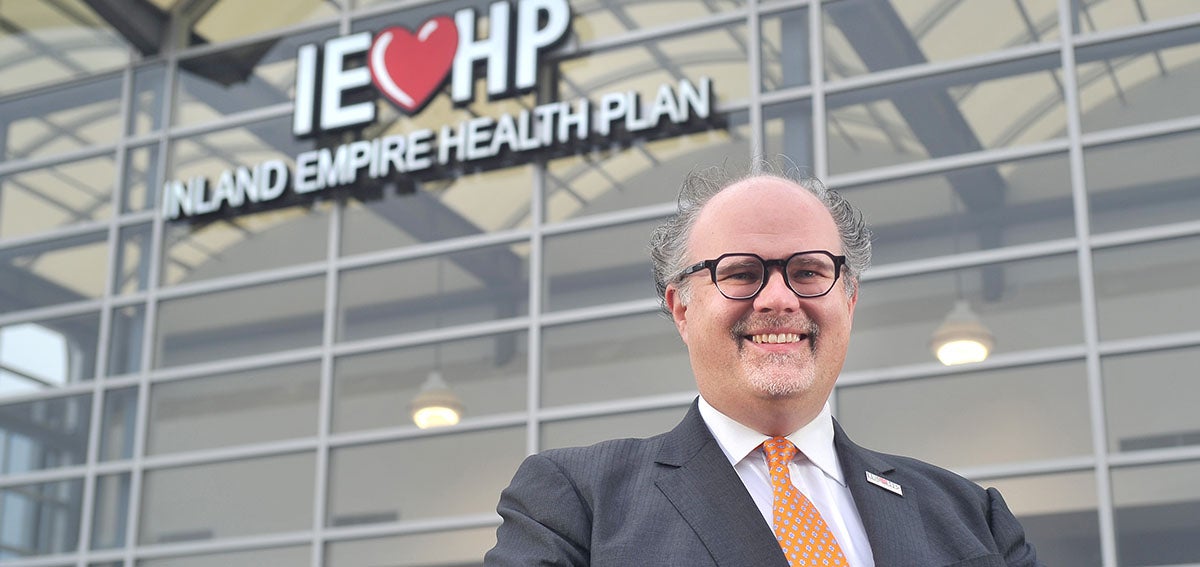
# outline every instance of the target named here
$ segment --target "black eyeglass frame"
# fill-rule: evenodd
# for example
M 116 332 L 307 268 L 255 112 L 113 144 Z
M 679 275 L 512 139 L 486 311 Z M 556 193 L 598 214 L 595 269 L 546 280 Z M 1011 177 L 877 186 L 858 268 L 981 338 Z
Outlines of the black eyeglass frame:
M 769 260 L 752 253 L 726 253 L 716 258 L 702 261 L 686 268 L 677 276 L 676 281 L 681 281 L 685 278 L 707 268 L 715 288 L 727 299 L 738 301 L 745 300 L 751 300 L 757 297 L 766 286 L 770 278 L 772 266 L 779 266 L 785 284 L 796 296 L 804 298 L 815 298 L 827 295 L 839 281 L 842 268 L 846 263 L 846 255 L 837 255 L 825 250 L 808 250 L 794 253 L 786 258 Z M 725 258 L 734 256 L 741 257 L 753 257 L 760 261 L 764 268 L 764 274 L 757 290 L 753 293 L 745 297 L 732 297 L 725 293 L 717 282 L 716 268 L 719 262 Z M 786 273 L 786 266 L 796 256 L 819 254 L 829 257 L 834 265 L 834 276 L 828 289 L 819 294 L 802 294 L 794 289 L 791 282 Z

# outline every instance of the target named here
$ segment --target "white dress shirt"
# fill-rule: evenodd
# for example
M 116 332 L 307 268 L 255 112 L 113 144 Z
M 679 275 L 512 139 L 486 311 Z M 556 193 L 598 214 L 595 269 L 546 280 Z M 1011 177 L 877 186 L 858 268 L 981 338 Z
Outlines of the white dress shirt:
M 828 402 L 811 422 L 786 437 L 797 447 L 798 453 L 788 467 L 793 485 L 812 501 L 836 538 L 849 565 L 856 567 L 874 567 L 872 552 L 861 519 L 843 475 L 839 460 L 833 444 L 833 422 Z M 700 414 L 752 497 L 768 525 L 772 525 L 773 492 L 765 453 L 760 446 L 768 437 L 737 422 L 715 409 L 701 397 L 699 401 Z

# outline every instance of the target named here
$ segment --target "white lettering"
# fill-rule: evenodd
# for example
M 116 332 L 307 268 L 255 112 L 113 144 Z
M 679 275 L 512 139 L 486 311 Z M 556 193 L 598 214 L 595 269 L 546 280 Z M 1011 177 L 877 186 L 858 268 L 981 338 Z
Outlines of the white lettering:
M 467 102 L 474 98 L 474 83 L 473 68 L 475 61 L 487 60 L 487 93 L 497 96 L 507 90 L 508 72 L 509 18 L 510 8 L 508 2 L 502 1 L 491 4 L 488 26 L 489 36 L 486 40 L 477 39 L 476 16 L 473 9 L 467 8 L 458 11 L 455 15 L 455 20 L 458 30 L 459 42 L 452 69 L 452 100 L 457 103 Z
M 342 95 L 345 91 L 371 84 L 370 72 L 366 66 L 352 69 L 345 69 L 345 59 L 348 54 L 364 52 L 370 47 L 372 37 L 370 32 L 363 32 L 330 40 L 326 43 L 323 68 L 320 122 L 321 128 L 325 130 L 371 122 L 375 117 L 375 105 L 373 101 L 365 101 L 346 106 L 342 105 Z
M 559 40 L 565 34 L 570 23 L 570 11 L 566 0 L 523 0 L 518 7 L 517 39 L 515 55 L 516 60 L 515 89 L 525 89 L 533 87 L 536 81 L 536 66 L 538 52 Z M 539 29 L 538 24 L 542 13 L 546 14 L 545 27 Z
M 297 136 L 303 136 L 312 132 L 313 126 L 316 79 L 317 46 L 313 44 L 301 46 L 297 53 L 297 62 L 293 124 L 293 134 Z

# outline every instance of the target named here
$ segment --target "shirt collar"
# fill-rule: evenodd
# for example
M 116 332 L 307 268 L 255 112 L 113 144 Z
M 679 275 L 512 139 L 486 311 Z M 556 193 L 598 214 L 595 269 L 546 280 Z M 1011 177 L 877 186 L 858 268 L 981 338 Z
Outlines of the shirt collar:
M 786 436 L 808 460 L 816 466 L 827 476 L 845 487 L 845 482 L 833 443 L 833 425 L 830 405 L 826 403 L 816 417 L 798 430 Z M 701 416 L 731 464 L 735 466 L 751 454 L 761 454 L 759 447 L 768 437 L 732 419 L 713 407 L 701 396 L 698 403 Z

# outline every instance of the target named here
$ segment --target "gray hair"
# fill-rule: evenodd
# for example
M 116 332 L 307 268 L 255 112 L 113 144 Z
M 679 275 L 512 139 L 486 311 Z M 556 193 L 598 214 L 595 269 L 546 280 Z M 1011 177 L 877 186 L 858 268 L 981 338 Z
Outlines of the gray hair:
M 690 172 L 683 182 L 677 198 L 677 213 L 669 217 L 653 231 L 649 244 L 657 293 L 663 311 L 669 313 L 665 300 L 666 289 L 688 265 L 689 242 L 696 221 L 705 205 L 716 195 L 725 189 L 742 181 L 754 178 L 774 178 L 792 182 L 807 190 L 822 202 L 831 215 L 838 229 L 846 261 L 843 280 L 848 296 L 856 291 L 861 274 L 869 267 L 871 258 L 871 230 L 866 226 L 861 212 L 837 192 L 827 188 L 819 179 L 805 174 L 797 167 L 789 167 L 781 175 L 769 162 L 757 161 L 746 173 L 734 174 L 725 168 L 717 166 Z M 686 303 L 688 288 L 681 285 L 682 300 Z

